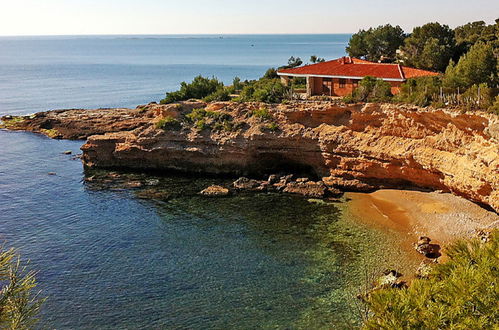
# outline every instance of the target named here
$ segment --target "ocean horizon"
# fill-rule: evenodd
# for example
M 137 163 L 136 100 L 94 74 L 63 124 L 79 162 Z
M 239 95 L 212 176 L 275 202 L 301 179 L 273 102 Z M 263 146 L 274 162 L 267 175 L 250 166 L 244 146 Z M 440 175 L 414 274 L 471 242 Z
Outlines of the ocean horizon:
M 229 85 L 236 76 L 244 80 L 256 79 L 262 76 L 268 68 L 285 65 L 290 56 L 299 57 L 306 63 L 311 55 L 332 59 L 345 55 L 345 48 L 350 38 L 350 34 L 331 34 L 271 35 L 111 35 L 89 36 L 38 36 L 0 37 L 0 114 L 19 115 L 54 109 L 73 108 L 132 107 L 161 99 L 165 93 L 177 89 L 182 81 L 189 81 L 198 75 L 218 78 Z

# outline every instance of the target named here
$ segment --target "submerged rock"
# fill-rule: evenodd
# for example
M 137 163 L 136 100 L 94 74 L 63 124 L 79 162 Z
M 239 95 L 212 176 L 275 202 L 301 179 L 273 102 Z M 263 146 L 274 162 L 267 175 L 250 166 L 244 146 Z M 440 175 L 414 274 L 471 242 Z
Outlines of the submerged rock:
M 259 181 L 251 179 L 244 177 L 242 177 L 233 182 L 233 186 L 235 189 L 242 190 L 254 190 L 259 187 L 262 183 L 262 181 Z
M 218 185 L 212 185 L 201 191 L 200 194 L 206 196 L 227 196 L 229 193 L 229 189 L 226 188 Z
M 143 199 L 165 200 L 166 200 L 170 198 L 170 194 L 164 191 L 153 189 L 146 189 L 138 191 L 135 194 L 138 198 Z

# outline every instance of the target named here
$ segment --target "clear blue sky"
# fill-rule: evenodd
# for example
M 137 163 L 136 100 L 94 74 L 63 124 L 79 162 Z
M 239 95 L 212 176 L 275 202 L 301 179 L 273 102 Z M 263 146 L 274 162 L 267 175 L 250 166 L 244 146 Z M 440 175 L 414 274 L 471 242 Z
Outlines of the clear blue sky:
M 499 0 L 389 0 L 317 0 L 313 1 L 301 0 L 157 0 L 1 0 L 0 13 L 0 35 L 47 35 L 82 34 L 178 34 L 219 33 L 223 34 L 256 33 L 346 33 L 355 32 L 362 28 L 389 23 L 402 26 L 407 32 L 414 27 L 430 21 L 438 21 L 454 27 L 470 21 L 481 20 L 491 23 L 499 16 Z

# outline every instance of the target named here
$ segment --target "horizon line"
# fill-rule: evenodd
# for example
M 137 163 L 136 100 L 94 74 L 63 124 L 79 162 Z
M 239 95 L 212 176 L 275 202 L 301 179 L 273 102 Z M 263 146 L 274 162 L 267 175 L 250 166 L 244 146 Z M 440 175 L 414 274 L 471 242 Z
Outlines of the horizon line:
M 76 36 L 74 37 L 83 36 L 206 36 L 215 35 L 219 36 L 224 35 L 228 36 L 249 35 L 350 35 L 358 32 L 332 32 L 330 33 L 109 33 L 87 34 L 30 34 L 8 35 L 0 35 L 0 37 L 43 37 Z

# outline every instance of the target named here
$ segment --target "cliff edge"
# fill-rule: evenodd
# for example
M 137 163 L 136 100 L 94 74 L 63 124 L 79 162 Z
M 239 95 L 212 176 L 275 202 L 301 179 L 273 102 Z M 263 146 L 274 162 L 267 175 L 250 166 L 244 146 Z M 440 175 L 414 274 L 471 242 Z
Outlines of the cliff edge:
M 172 105 L 149 105 L 141 108 L 152 120 L 147 124 L 130 131 L 91 136 L 82 148 L 84 165 L 91 167 L 119 167 L 139 169 L 174 170 L 221 174 L 254 175 L 278 172 L 302 171 L 322 179 L 328 186 L 351 191 L 369 191 L 382 188 L 419 187 L 453 193 L 499 210 L 499 117 L 487 113 L 466 114 L 389 104 L 340 105 L 329 102 L 296 103 L 273 105 L 254 103 L 219 103 L 185 102 Z

